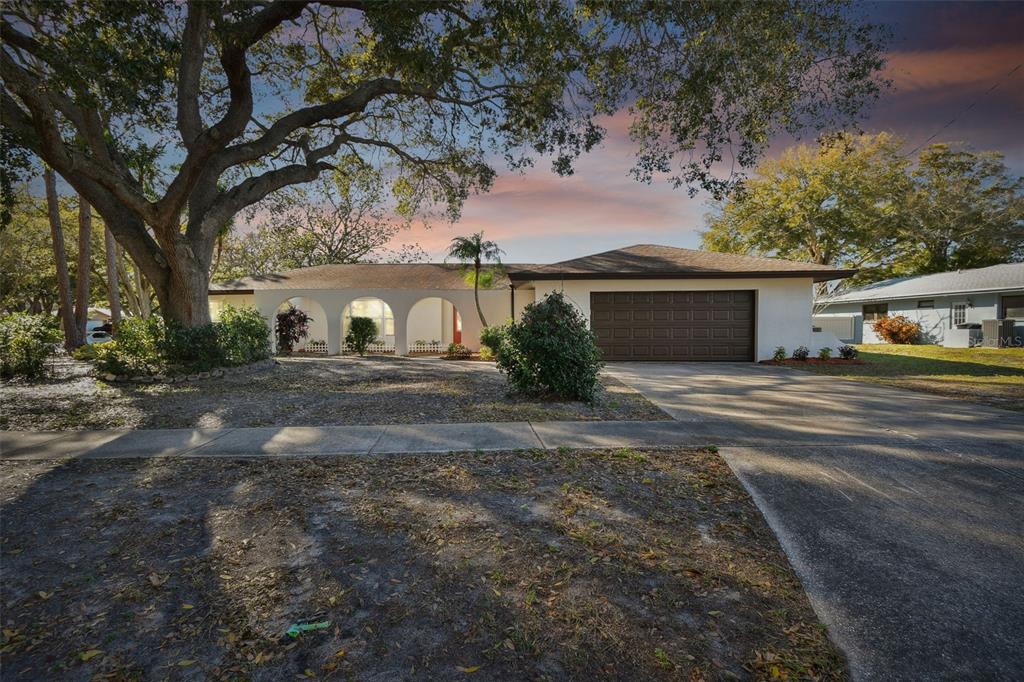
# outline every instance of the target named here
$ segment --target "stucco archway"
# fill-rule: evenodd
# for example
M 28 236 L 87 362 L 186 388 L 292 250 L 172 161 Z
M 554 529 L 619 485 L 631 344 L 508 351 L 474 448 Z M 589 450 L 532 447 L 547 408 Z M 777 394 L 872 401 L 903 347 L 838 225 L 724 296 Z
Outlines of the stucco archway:
M 349 322 L 352 317 L 367 317 L 371 319 L 377 324 L 378 334 L 378 340 L 370 347 L 370 353 L 396 353 L 396 314 L 394 309 L 385 299 L 375 296 L 361 296 L 350 301 L 344 306 L 341 316 L 341 351 L 343 355 L 349 353 L 344 340 L 348 330 Z
M 429 296 L 417 300 L 411 307 L 405 320 L 409 353 L 442 353 L 450 343 L 463 343 L 462 317 L 456 305 L 448 297 L 436 296 Z
M 291 306 L 303 311 L 311 318 L 307 336 L 299 341 L 293 350 L 297 352 L 311 352 L 327 354 L 328 350 L 327 342 L 328 338 L 329 320 L 326 310 L 320 302 L 308 296 L 295 296 L 282 300 L 276 307 L 270 321 L 272 332 L 272 349 L 277 353 L 276 315 Z

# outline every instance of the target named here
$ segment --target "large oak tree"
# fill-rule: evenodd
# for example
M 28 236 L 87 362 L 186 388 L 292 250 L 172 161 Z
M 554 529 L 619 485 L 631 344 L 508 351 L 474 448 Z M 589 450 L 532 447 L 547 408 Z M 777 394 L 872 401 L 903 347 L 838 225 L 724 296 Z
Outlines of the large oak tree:
M 574 159 L 602 140 L 599 118 L 629 105 L 640 180 L 664 174 L 678 184 L 721 191 L 723 183 L 711 170 L 732 154 L 739 167 L 753 164 L 774 132 L 846 123 L 878 92 L 881 47 L 876 29 L 854 18 L 846 5 L 824 0 L 764 2 L 662 2 L 638 0 L 424 2 L 343 0 L 239 2 L 227 0 L 202 2 L 9 0 L 2 5 L 0 64 L 3 124 L 15 143 L 36 153 L 94 207 L 154 286 L 164 315 L 192 326 L 208 320 L 206 296 L 211 261 L 218 235 L 239 211 L 288 186 L 308 182 L 333 168 L 332 160 L 343 153 L 393 170 L 390 187 L 398 208 L 412 213 L 424 199 L 444 204 L 454 217 L 469 193 L 488 189 L 494 174 L 490 160 L 503 157 L 512 168 L 528 163 L 531 154 L 551 155 L 555 172 L 570 173 Z M 156 149 L 160 174 L 143 179 L 137 159 L 139 149 Z

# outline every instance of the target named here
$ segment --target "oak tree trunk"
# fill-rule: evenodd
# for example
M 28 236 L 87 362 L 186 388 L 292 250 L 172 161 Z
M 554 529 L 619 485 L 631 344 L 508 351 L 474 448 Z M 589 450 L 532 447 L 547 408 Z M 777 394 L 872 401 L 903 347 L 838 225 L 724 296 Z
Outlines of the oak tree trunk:
M 67 264 L 67 258 L 63 235 L 55 176 L 54 172 L 48 166 L 44 171 L 44 182 L 46 194 L 48 214 L 57 276 L 57 283 L 59 295 L 59 313 L 65 337 L 65 347 L 70 350 L 81 345 L 81 340 L 78 336 L 72 305 L 70 279 Z

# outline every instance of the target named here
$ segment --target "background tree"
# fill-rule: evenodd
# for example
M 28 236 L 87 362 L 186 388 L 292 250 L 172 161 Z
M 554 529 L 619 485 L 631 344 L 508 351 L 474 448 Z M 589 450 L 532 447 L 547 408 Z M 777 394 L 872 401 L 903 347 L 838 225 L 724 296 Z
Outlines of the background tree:
M 64 333 L 65 347 L 69 350 L 76 348 L 84 343 L 84 334 L 79 334 L 72 297 L 70 278 L 57 190 L 55 173 L 47 167 L 44 171 L 44 180 L 53 256 L 56 266 L 56 283 L 58 291 L 58 312 Z
M 0 230 L 0 311 L 7 313 L 20 312 L 49 314 L 55 309 L 58 299 L 56 269 L 45 200 L 41 201 L 22 190 L 12 192 L 8 226 Z
M 452 240 L 447 255 L 464 263 L 473 263 L 473 281 L 475 302 L 479 318 L 483 327 L 487 326 L 479 300 L 479 292 L 482 264 L 486 262 L 500 263 L 500 256 L 504 253 L 495 242 L 483 239 L 483 232 L 478 232 L 468 237 L 462 236 L 456 237 Z
M 719 204 L 716 211 L 708 216 L 708 229 L 702 233 L 702 246 L 708 250 L 773 256 L 846 268 L 862 268 L 861 280 L 880 279 L 901 255 L 903 213 L 910 184 L 907 174 L 909 163 L 900 156 L 901 140 L 884 133 L 870 136 L 842 136 L 817 146 L 799 145 L 785 150 L 778 159 L 761 161 L 752 177 L 745 181 L 733 197 Z
M 385 196 L 385 180 L 380 172 L 350 156 L 338 170 L 315 181 L 309 188 L 298 187 L 276 193 L 254 208 L 250 215 L 254 220 L 263 217 L 254 230 L 239 234 L 229 232 L 215 262 L 213 278 L 217 280 L 235 279 L 246 275 L 263 274 L 289 269 L 321 265 L 379 261 L 406 262 L 425 259 L 426 255 L 417 245 L 405 245 L 396 250 L 387 248 L 388 243 L 410 226 L 410 220 L 389 209 Z
M 974 152 L 949 144 L 933 144 L 922 149 L 911 175 L 913 187 L 907 203 L 902 225 L 907 243 L 898 270 L 902 274 L 922 274 L 980 267 L 1024 260 L 1024 178 L 1014 176 L 1004 164 L 1002 155 L 994 152 Z
M 111 314 L 111 321 L 115 329 L 120 322 L 122 317 L 118 260 L 118 247 L 109 228 L 104 225 L 104 251 L 106 282 Z
M 858 284 L 887 278 L 1024 260 L 1024 183 L 1008 172 L 999 155 L 989 152 L 975 153 L 941 144 L 925 147 L 914 162 L 905 158 L 900 139 L 884 134 L 854 138 L 844 137 L 813 148 L 802 145 L 788 149 L 776 160 L 764 161 L 733 197 L 722 203 L 707 217 L 708 228 L 702 235 L 702 246 L 710 250 L 781 257 L 861 270 L 849 283 Z
M 741 167 L 752 165 L 775 131 L 831 126 L 849 121 L 880 89 L 881 45 L 876 27 L 860 23 L 842 2 L 792 0 L 782 3 L 688 3 L 605 0 L 465 3 L 453 0 L 408 3 L 353 0 L 155 3 L 147 0 L 42 2 L 11 0 L 2 4 L 0 71 L 3 81 L 2 116 L 15 142 L 46 161 L 92 204 L 153 286 L 164 316 L 191 326 L 207 322 L 209 269 L 220 231 L 240 211 L 285 187 L 308 182 L 333 169 L 338 153 L 353 154 L 377 166 L 393 168 L 389 189 L 404 215 L 414 214 L 424 200 L 443 205 L 454 218 L 469 193 L 488 189 L 496 172 L 486 161 L 492 153 L 515 168 L 529 162 L 530 153 L 551 155 L 555 172 L 570 174 L 575 157 L 601 142 L 603 131 L 594 120 L 631 104 L 632 136 L 638 148 L 636 175 L 644 181 L 665 173 L 676 183 L 720 191 L 723 184 L 710 170 L 731 150 Z M 157 174 L 143 178 L 131 159 L 145 140 L 160 140 Z
M 78 199 L 78 223 L 79 227 L 75 295 L 75 313 L 76 339 L 80 345 L 86 342 L 88 314 L 91 298 L 91 287 L 92 271 L 91 267 L 92 225 L 92 210 L 88 203 L 79 194 Z

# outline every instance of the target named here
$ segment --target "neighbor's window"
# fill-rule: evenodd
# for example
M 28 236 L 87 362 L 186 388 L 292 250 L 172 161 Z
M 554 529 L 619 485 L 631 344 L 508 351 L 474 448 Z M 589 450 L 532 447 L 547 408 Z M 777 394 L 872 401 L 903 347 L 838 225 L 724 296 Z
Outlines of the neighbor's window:
M 930 300 L 918 300 L 917 305 L 917 309 L 934 309 L 934 300 L 928 299 Z
M 966 313 L 967 307 L 966 303 L 957 303 L 952 304 L 951 313 L 951 326 L 955 326 L 966 322 Z
M 862 309 L 863 317 L 865 321 L 873 321 L 886 316 L 888 312 L 888 303 L 882 303 L 880 304 L 865 304 Z
M 1003 312 L 1002 317 L 1005 319 L 1024 320 L 1024 296 L 1004 296 L 1002 299 Z

